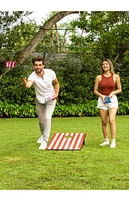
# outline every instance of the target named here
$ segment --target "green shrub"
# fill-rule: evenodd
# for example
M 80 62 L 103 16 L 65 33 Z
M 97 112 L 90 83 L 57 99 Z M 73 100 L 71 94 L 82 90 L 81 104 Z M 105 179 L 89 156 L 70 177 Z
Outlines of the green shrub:
M 75 117 L 94 116 L 98 116 L 99 114 L 97 107 L 97 102 L 98 101 L 95 100 L 87 102 L 87 104 L 78 104 L 60 105 L 58 102 L 57 104 L 53 114 L 53 117 Z M 22 104 L 23 105 L 14 104 L 10 104 L 6 102 L 1 102 L 0 100 L 0 117 L 11 118 L 19 117 L 20 118 L 26 117 L 27 118 L 32 118 L 37 117 L 35 106 L 36 105 L 31 105 L 30 103 Z M 129 102 L 119 102 L 118 116 L 119 115 L 129 115 Z
M 95 76 L 98 74 L 99 70 L 99 62 L 97 62 L 95 57 L 92 55 L 82 55 L 81 61 L 80 58 L 80 54 L 76 53 L 77 54 L 69 54 L 62 60 L 58 60 L 46 61 L 45 66 L 45 68 L 49 68 L 53 69 L 56 73 L 59 80 L 60 85 L 60 89 L 59 98 L 58 97 L 59 104 L 65 105 L 74 104 L 84 104 L 88 101 L 92 100 L 96 98 L 93 91 Z M 33 67 L 31 63 L 25 63 L 24 65 L 20 65 L 13 69 L 8 73 L 0 79 L 0 100 L 4 102 L 6 100 L 7 103 L 12 104 L 16 104 L 21 105 L 26 103 L 27 102 L 33 105 L 35 104 L 35 92 L 33 87 L 29 89 L 25 88 L 22 84 L 22 77 L 28 77 L 29 74 L 33 71 Z M 93 64 L 96 62 L 96 65 Z
M 32 105 L 28 103 L 22 105 L 14 104 L 10 104 L 6 102 L 5 103 L 1 102 L 0 103 L 0 117 L 11 117 L 9 118 L 14 117 L 12 118 L 19 117 L 29 117 L 33 118 L 31 117 L 36 117 L 35 107 Z
M 53 69 L 56 73 L 59 80 L 60 86 L 60 91 L 58 99 L 59 104 L 63 106 L 64 105 L 68 105 L 66 115 L 68 112 L 71 116 L 71 105 L 73 104 L 77 105 L 86 104 L 93 101 L 93 100 L 97 100 L 97 96 L 94 94 L 93 90 L 94 86 L 95 78 L 100 72 L 101 60 L 97 59 L 93 53 L 79 53 L 74 53 L 66 55 L 63 59 L 59 60 L 56 59 L 50 60 L 48 55 L 48 59 L 45 64 L 45 68 L 49 68 Z M 25 88 L 22 84 L 22 77 L 27 77 L 33 70 L 32 62 L 28 60 L 24 65 L 20 65 L 13 69 L 5 75 L 0 79 L 0 99 L 2 102 L 6 102 L 10 104 L 15 104 L 22 105 L 28 103 L 35 106 L 35 92 L 33 87 L 29 89 Z M 124 102 L 128 101 L 129 97 L 129 61 L 127 61 L 120 66 L 115 68 L 115 72 L 119 74 L 121 78 L 122 88 L 122 94 L 118 95 L 118 99 L 120 102 Z M 95 115 L 93 109 L 93 108 L 86 106 L 86 114 L 87 112 L 91 115 Z M 120 110 L 118 111 L 122 113 L 126 113 L 125 109 L 121 112 Z M 80 113 L 75 115 L 84 115 Z M 72 109 L 74 113 L 75 112 L 73 107 Z
M 123 102 L 119 102 L 118 116 L 119 115 L 129 115 L 129 102 L 127 101 Z

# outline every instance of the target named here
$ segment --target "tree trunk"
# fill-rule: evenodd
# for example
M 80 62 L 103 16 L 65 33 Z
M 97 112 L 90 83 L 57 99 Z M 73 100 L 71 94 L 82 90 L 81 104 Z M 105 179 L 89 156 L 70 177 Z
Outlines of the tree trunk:
M 53 30 L 50 30 L 50 37 L 52 49 L 54 49 L 54 45 L 53 36 Z
M 79 13 L 79 11 L 61 11 L 59 12 L 45 22 L 43 26 L 41 26 L 39 30 L 34 36 L 31 40 L 29 44 L 24 48 L 26 49 L 22 49 L 24 50 L 20 52 L 16 60 L 17 64 L 23 64 L 24 62 L 27 58 L 33 51 L 37 46 L 42 39 L 52 26 L 62 19 L 63 18 L 68 15 L 72 14 Z
M 56 33 L 57 45 L 57 49 L 58 51 L 57 52 L 59 53 L 59 41 L 58 28 L 56 23 L 55 25 Z

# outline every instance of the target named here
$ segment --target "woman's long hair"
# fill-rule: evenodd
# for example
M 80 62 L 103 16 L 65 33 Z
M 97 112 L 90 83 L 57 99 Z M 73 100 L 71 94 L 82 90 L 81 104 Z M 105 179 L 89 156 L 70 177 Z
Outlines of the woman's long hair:
M 102 63 L 105 61 L 109 63 L 110 67 L 110 73 L 113 74 L 115 73 L 114 70 L 113 64 L 111 60 L 107 58 L 106 58 L 104 59 L 103 59 Z M 105 73 L 104 72 L 103 67 L 101 67 L 101 74 Z

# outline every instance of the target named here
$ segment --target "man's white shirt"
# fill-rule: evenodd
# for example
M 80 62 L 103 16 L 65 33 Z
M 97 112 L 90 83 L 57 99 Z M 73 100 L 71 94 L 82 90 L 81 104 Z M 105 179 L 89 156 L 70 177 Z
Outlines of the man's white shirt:
M 56 93 L 55 92 L 52 82 L 55 78 L 56 80 L 56 75 L 54 71 L 50 69 L 43 69 L 44 73 L 43 78 L 39 77 L 36 73 L 35 71 L 30 74 L 28 78 L 28 80 L 29 80 L 33 81 L 33 85 L 35 89 L 36 97 L 36 98 L 38 102 L 43 104 L 44 103 L 52 96 Z

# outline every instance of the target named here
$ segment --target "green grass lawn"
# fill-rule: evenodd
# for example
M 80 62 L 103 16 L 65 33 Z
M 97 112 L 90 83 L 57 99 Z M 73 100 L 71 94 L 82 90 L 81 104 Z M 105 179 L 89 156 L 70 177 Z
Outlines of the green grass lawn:
M 50 139 L 55 132 L 84 132 L 87 134 L 85 143 L 79 151 L 61 150 L 63 151 L 53 150 L 47 150 L 43 151 L 38 149 L 39 145 L 36 142 L 40 135 L 39 127 L 37 118 L 24 118 L 0 119 L 0 155 L 0 190 L 128 190 L 129 188 L 129 116 L 116 116 L 117 130 L 117 146 L 114 150 L 107 147 L 100 147 L 99 145 L 102 141 L 103 137 L 102 137 L 100 117 L 67 118 L 52 118 L 52 126 Z

